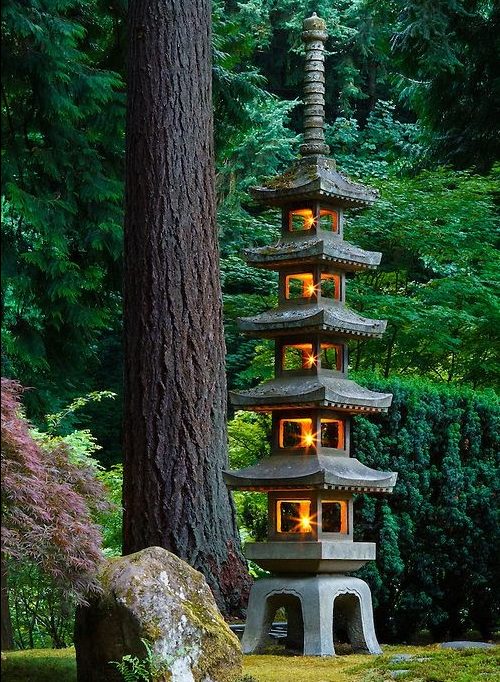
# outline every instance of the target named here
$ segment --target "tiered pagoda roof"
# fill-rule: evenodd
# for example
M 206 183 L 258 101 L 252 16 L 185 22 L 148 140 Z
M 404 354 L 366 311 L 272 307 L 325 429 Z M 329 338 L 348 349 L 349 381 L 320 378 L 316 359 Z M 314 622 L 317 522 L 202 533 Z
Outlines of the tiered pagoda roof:
M 229 487 L 247 490 L 263 490 L 281 488 L 307 488 L 334 489 L 357 492 L 391 492 L 396 482 L 397 474 L 392 472 L 377 471 L 363 464 L 357 458 L 327 455 L 315 452 L 305 455 L 280 455 L 274 454 L 262 460 L 253 466 L 235 471 L 225 472 L 225 481 Z
M 285 334 L 290 334 L 312 332 L 331 332 L 341 336 L 364 337 L 381 337 L 385 330 L 387 322 L 363 317 L 337 302 L 323 301 L 319 303 L 313 303 L 306 305 L 295 305 L 288 304 L 266 311 L 255 316 L 240 318 L 238 322 L 240 330 L 251 336 L 266 337 L 272 338 Z
M 282 408 L 299 407 L 331 407 L 341 411 L 358 412 L 386 412 L 392 401 L 392 395 L 375 392 L 360 386 L 353 381 L 337 376 L 328 376 L 326 372 L 310 376 L 281 376 L 266 382 L 246 391 L 231 391 L 231 399 L 234 406 L 243 409 L 250 409 L 254 411 L 268 411 Z
M 336 170 L 336 165 L 334 160 L 322 155 L 317 155 L 313 153 L 295 162 L 289 170 L 282 174 L 269 180 L 261 186 L 252 188 L 250 193 L 263 204 L 280 206 L 295 201 L 304 201 L 333 199 L 338 206 L 352 208 L 362 208 L 373 204 L 378 199 L 378 191 L 356 183 Z
M 335 234 L 322 231 L 322 233 L 293 238 L 281 239 L 275 245 L 246 249 L 244 253 L 247 263 L 257 268 L 264 268 L 278 270 L 286 266 L 303 265 L 312 265 L 326 263 L 331 263 L 340 269 L 349 271 L 369 269 L 374 269 L 379 265 L 382 253 L 367 251 L 345 241 Z
M 374 470 L 349 455 L 349 445 L 341 452 L 337 446 L 322 446 L 322 432 L 309 434 L 315 444 L 299 454 L 278 435 L 278 423 L 293 422 L 285 410 L 308 419 L 295 418 L 296 422 L 311 421 L 314 414 L 318 415 L 318 424 L 323 424 L 323 413 L 327 413 L 349 426 L 349 414 L 387 412 L 393 396 L 365 389 L 347 378 L 347 353 L 336 369 L 322 367 L 321 348 L 336 346 L 341 357 L 347 339 L 379 338 L 385 330 L 387 321 L 365 318 L 344 305 L 345 273 L 376 268 L 381 260 L 381 253 L 368 251 L 343 240 L 343 208 L 367 208 L 379 198 L 377 191 L 353 182 L 337 170 L 324 139 L 324 85 L 323 44 L 326 37 L 323 21 L 314 15 L 304 23 L 309 27 L 302 36 L 308 43 L 306 55 L 304 142 L 300 149 L 302 157 L 286 172 L 252 189 L 252 195 L 262 204 L 281 207 L 283 212 L 282 234 L 277 244 L 245 250 L 246 261 L 253 267 L 280 270 L 280 305 L 276 308 L 239 320 L 240 329 L 248 336 L 276 339 L 276 378 L 248 390 L 230 392 L 235 408 L 281 413 L 273 423 L 274 445 L 271 456 L 248 468 L 223 473 L 228 487 L 250 490 L 312 489 L 337 489 L 345 491 L 392 492 L 398 474 Z M 312 365 L 302 364 L 301 369 L 287 370 L 284 355 L 286 348 L 314 342 L 318 357 L 312 356 Z M 312 293 L 290 288 L 295 276 L 295 283 L 309 279 Z M 326 285 L 328 279 L 336 281 L 334 294 L 329 294 Z

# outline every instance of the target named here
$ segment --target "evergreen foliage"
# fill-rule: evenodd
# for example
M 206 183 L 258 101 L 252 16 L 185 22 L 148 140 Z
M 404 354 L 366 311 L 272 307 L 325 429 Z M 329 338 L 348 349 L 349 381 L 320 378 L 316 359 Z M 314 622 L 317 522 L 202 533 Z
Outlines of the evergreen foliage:
M 121 77 L 97 66 L 109 48 L 107 37 L 112 20 L 96 0 L 87 0 L 83 4 L 72 0 L 8 0 L 3 6 L 2 113 L 3 161 L 2 188 L 3 214 L 2 282 L 4 317 L 3 338 L 5 371 L 58 397 L 75 390 L 73 382 L 81 382 L 86 360 L 96 352 L 95 343 L 100 332 L 115 324 L 120 314 L 119 283 L 120 269 L 123 120 L 124 108 Z
M 399 12 L 392 41 L 395 57 L 402 70 L 398 85 L 402 97 L 407 100 L 422 121 L 435 134 L 432 143 L 433 157 L 439 161 L 453 164 L 460 169 L 473 167 L 486 173 L 500 157 L 498 110 L 500 106 L 500 81 L 497 64 L 499 50 L 500 8 L 497 3 L 478 0 L 437 0 L 430 3 L 417 0 L 398 0 Z

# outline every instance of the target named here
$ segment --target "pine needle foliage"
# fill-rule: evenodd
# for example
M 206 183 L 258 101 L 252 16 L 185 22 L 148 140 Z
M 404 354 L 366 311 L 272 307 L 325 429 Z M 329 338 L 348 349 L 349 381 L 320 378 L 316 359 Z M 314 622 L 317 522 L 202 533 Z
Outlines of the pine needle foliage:
M 97 67 L 107 48 L 105 34 L 109 25 L 97 0 L 29 0 L 25 2 L 7 0 L 3 7 L 2 102 L 3 171 L 2 178 L 3 238 L 2 244 L 5 370 L 11 375 L 22 375 L 25 383 L 40 383 L 50 369 L 51 379 L 67 389 L 95 348 L 97 334 L 111 325 L 119 315 L 119 261 L 121 250 L 121 217 L 123 122 L 123 83 L 117 74 Z

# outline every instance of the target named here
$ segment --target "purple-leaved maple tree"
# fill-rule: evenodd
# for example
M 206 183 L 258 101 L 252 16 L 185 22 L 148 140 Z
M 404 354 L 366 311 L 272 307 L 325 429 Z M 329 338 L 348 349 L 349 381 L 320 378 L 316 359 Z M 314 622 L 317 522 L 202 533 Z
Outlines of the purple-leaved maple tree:
M 96 580 L 96 569 L 102 557 L 100 528 L 92 519 L 94 512 L 106 510 L 109 506 L 104 487 L 96 480 L 93 468 L 74 464 L 70 459 L 68 447 L 63 443 L 51 448 L 41 446 L 30 433 L 30 426 L 22 413 L 20 400 L 23 390 L 19 383 L 2 377 L 1 434 L 1 474 L 2 520 L 1 544 L 2 562 L 2 649 L 13 646 L 8 609 L 5 557 L 12 560 L 33 562 L 51 579 L 58 588 L 79 602 L 85 601 L 85 596 L 98 588 Z

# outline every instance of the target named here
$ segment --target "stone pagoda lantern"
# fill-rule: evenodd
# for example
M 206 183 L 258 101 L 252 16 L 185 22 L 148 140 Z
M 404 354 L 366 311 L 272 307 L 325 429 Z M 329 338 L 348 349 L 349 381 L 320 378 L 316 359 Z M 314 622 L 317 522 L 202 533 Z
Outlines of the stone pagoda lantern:
M 371 593 L 365 581 L 348 575 L 376 557 L 376 545 L 369 542 L 353 542 L 353 497 L 355 493 L 391 493 L 398 474 L 373 470 L 350 456 L 350 423 L 352 414 L 374 414 L 388 411 L 393 396 L 371 391 L 348 379 L 348 340 L 381 337 L 387 322 L 364 318 L 345 307 L 346 274 L 377 267 L 382 254 L 363 250 L 343 240 L 343 209 L 369 207 L 378 197 L 375 191 L 352 182 L 337 171 L 324 139 L 324 62 L 325 22 L 314 14 L 304 21 L 303 39 L 306 47 L 304 112 L 305 142 L 300 148 L 301 158 L 286 172 L 252 191 L 262 204 L 282 208 L 282 233 L 277 245 L 246 250 L 247 262 L 256 267 L 279 271 L 279 307 L 239 321 L 241 330 L 250 336 L 270 338 L 275 340 L 275 378 L 247 391 L 235 391 L 230 395 L 235 408 L 272 413 L 272 441 L 271 456 L 248 468 L 223 473 L 229 489 L 268 492 L 268 541 L 246 544 L 245 556 L 273 574 L 256 582 L 251 591 L 242 646 L 245 654 L 262 650 L 269 641 L 269 631 L 277 609 L 285 608 L 288 622 L 287 644 L 307 655 L 334 655 L 334 635 L 343 630 L 355 651 L 375 654 L 381 651 L 374 632 Z

